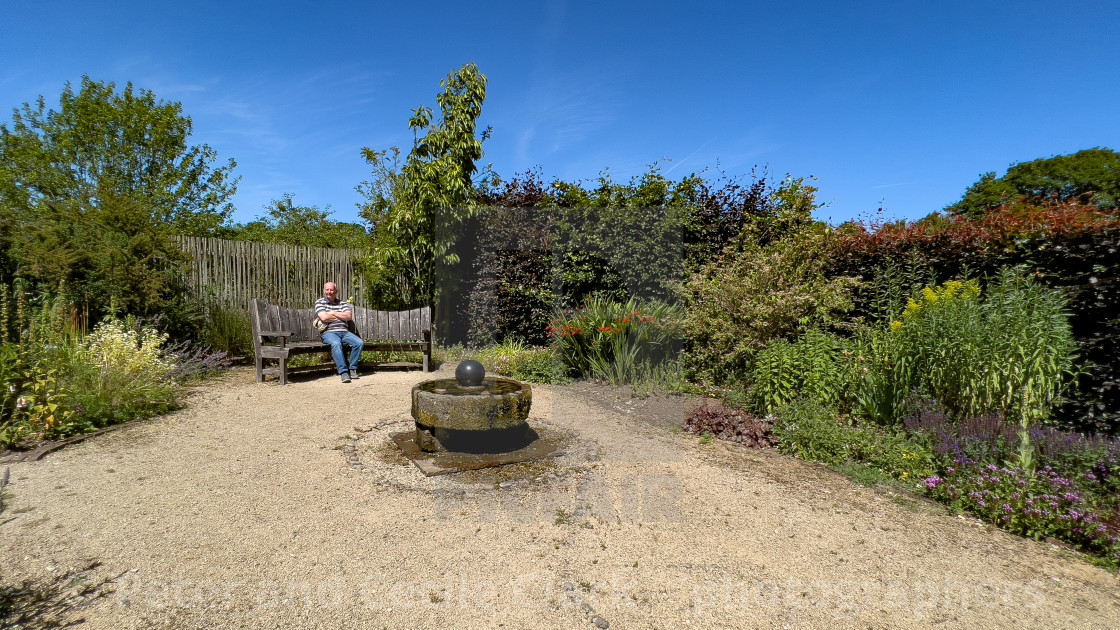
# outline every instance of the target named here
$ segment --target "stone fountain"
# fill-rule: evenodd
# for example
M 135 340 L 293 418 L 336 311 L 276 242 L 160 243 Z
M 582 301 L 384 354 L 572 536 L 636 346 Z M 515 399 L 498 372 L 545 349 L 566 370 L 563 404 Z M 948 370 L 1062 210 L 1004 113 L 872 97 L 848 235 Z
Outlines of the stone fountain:
M 507 453 L 523 449 L 533 443 L 539 437 L 526 422 L 532 402 L 532 393 L 529 385 L 506 378 L 487 377 L 483 366 L 476 361 L 463 361 L 456 370 L 455 377 L 422 382 L 413 388 L 411 414 L 416 424 L 415 443 L 425 453 L 446 452 L 484 454 Z

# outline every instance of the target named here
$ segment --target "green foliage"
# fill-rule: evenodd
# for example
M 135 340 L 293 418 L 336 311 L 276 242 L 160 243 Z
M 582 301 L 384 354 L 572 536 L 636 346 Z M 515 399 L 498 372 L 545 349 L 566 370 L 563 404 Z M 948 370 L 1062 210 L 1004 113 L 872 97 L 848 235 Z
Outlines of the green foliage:
M 0 421 L 0 447 L 29 446 L 40 440 L 59 438 L 95 429 L 109 424 L 158 414 L 175 407 L 178 402 L 179 390 L 171 373 L 177 361 L 164 351 L 167 335 L 150 326 L 139 325 L 134 319 L 104 321 L 85 337 L 72 327 L 71 314 L 63 297 L 44 294 L 29 300 L 19 298 L 16 317 L 18 342 L 0 343 L 0 385 L 4 390 Z M 194 355 L 186 360 L 196 361 L 200 358 Z M 16 297 L 24 298 L 21 290 Z
M 681 313 L 679 308 L 663 302 L 641 302 L 633 298 L 623 303 L 600 297 L 591 297 L 583 308 L 571 313 L 560 312 L 549 327 L 555 349 L 568 372 L 575 375 L 601 379 L 616 385 L 628 383 L 642 382 L 654 374 L 657 367 L 674 361 L 679 347 L 678 331 Z
M 345 249 L 366 249 L 373 241 L 361 225 L 334 221 L 330 219 L 331 211 L 312 206 L 299 206 L 295 204 L 290 194 L 285 194 L 281 199 L 273 200 L 267 208 L 267 216 L 245 224 L 222 229 L 222 235 L 230 239 L 311 247 Z
M 1072 154 L 1039 159 L 1012 165 L 1004 177 L 998 178 L 994 172 L 984 174 L 979 181 L 968 188 L 960 201 L 945 209 L 972 218 L 981 218 L 994 208 L 1006 205 L 1022 196 L 1065 202 L 1075 199 L 1093 203 L 1103 209 L 1116 209 L 1120 200 L 1120 153 L 1104 148 L 1093 148 Z
M 399 148 L 379 152 L 364 147 L 361 154 L 373 169 L 373 180 L 358 187 L 369 201 L 360 207 L 360 215 L 375 227 L 375 252 L 368 266 L 382 281 L 374 283 L 375 303 L 408 307 L 420 303 L 431 303 L 435 288 L 435 272 L 438 266 L 454 265 L 459 260 L 452 247 L 464 220 L 478 213 L 474 202 L 476 163 L 483 155 L 482 144 L 489 136 L 489 128 L 476 138 L 477 121 L 486 95 L 487 79 L 472 62 L 449 74 L 441 83 L 444 91 L 436 97 L 441 113 L 437 121 L 431 108 L 422 106 L 414 110 L 408 125 L 415 135 L 413 146 L 403 165 L 398 168 Z
M 853 406 L 858 416 L 884 426 L 894 425 L 902 418 L 913 395 L 914 371 L 913 357 L 906 351 L 905 340 L 889 328 L 880 326 L 859 328 L 855 337 L 854 364 L 856 383 Z
M 471 358 L 480 362 L 488 372 L 528 382 L 545 384 L 564 383 L 569 380 L 553 349 L 527 346 L 519 341 L 508 340 L 503 343 L 487 347 L 471 353 Z
M 931 448 L 920 439 L 869 424 L 850 425 L 840 420 L 833 409 L 810 400 L 799 400 L 779 410 L 777 414 L 778 420 L 773 429 L 781 452 L 802 459 L 819 462 L 832 466 L 842 466 L 851 462 L 862 463 L 894 479 L 914 483 L 931 475 L 935 470 L 936 459 Z
M 751 383 L 750 396 L 753 408 L 759 413 L 770 414 L 799 397 L 827 405 L 836 405 L 850 384 L 852 376 L 849 368 L 851 352 L 846 341 L 838 336 L 811 328 L 795 344 L 782 339 L 774 341 L 758 354 L 751 369 Z
M 0 426 L 10 420 L 16 408 L 19 392 L 24 380 L 27 367 L 15 345 L 0 344 Z
M 162 351 L 168 336 L 150 327 L 139 325 L 134 321 L 108 320 L 101 323 L 79 343 L 67 366 L 66 385 L 75 407 L 81 409 L 89 422 L 97 426 L 157 415 L 177 407 L 179 392 L 170 375 L 175 362 Z
M 740 383 L 745 381 L 756 354 L 776 339 L 796 339 L 802 332 L 812 328 L 827 328 L 851 307 L 851 290 L 857 282 L 849 277 L 825 277 L 827 233 L 823 227 L 814 225 L 774 241 L 766 247 L 753 240 L 744 244 L 742 251 L 730 251 L 721 259 L 706 265 L 690 279 L 683 292 L 687 307 L 682 329 L 687 341 L 687 366 L 694 377 L 715 383 Z
M 59 382 L 59 372 L 57 368 L 48 369 L 41 363 L 25 373 L 15 411 L 9 421 L 0 426 L 0 446 L 18 446 L 27 442 L 64 436 L 79 431 L 80 422 L 75 423 L 75 412 L 66 404 L 69 397 Z
M 892 334 L 900 338 L 903 355 L 899 359 L 912 361 L 912 370 L 921 387 L 958 419 L 995 410 L 1028 426 L 1043 419 L 1058 401 L 1072 374 L 1075 351 L 1063 297 L 1021 277 L 1013 270 L 1004 270 L 981 301 L 979 283 L 951 281 L 937 288 L 926 287 L 917 300 L 911 300 L 901 318 L 891 324 Z
M 537 171 L 530 171 L 507 182 L 496 180 L 479 192 L 479 202 L 487 207 L 463 242 L 475 245 L 462 253 L 472 264 L 462 274 L 474 276 L 469 298 L 470 342 L 490 343 L 510 337 L 534 344 L 544 343 L 542 320 L 557 308 L 576 309 L 593 294 L 621 302 L 633 297 L 664 300 L 672 297 L 681 280 L 728 249 L 738 251 L 746 240 L 764 244 L 811 223 L 816 191 L 804 178 L 787 177 L 776 190 L 768 184 L 765 173 L 747 184 L 725 175 L 711 182 L 694 173 L 674 182 L 665 177 L 658 163 L 626 182 L 615 182 L 607 172 L 591 183 L 555 181 L 546 185 Z
M 1021 427 L 1019 465 L 1031 468 L 1029 429 L 1044 420 L 1060 400 L 1073 375 L 1076 352 L 1063 296 L 1022 278 L 1015 270 L 1005 269 L 982 298 L 978 281 L 950 281 L 938 287 L 926 287 L 907 306 L 899 319 L 878 330 L 864 330 L 857 339 L 856 360 L 860 380 L 856 396 L 859 415 L 885 425 L 900 422 L 912 387 L 933 399 L 957 421 L 995 411 Z
M 190 146 L 191 122 L 178 103 L 159 102 L 152 92 L 127 86 L 119 92 L 113 83 L 100 83 L 84 77 L 79 93 L 67 85 L 61 96 L 59 110 L 48 110 L 42 98 L 13 112 L 13 122 L 0 126 L 0 220 L 4 234 L 0 241 L 0 274 L 26 278 L 36 284 L 53 287 L 65 283 L 70 301 L 88 308 L 95 319 L 108 312 L 110 300 L 126 312 L 147 316 L 161 312 L 184 289 L 175 281 L 187 260 L 172 238 L 176 234 L 210 235 L 229 215 L 236 182 L 230 175 L 235 163 L 214 169 L 215 152 L 206 145 Z
M 553 212 L 553 234 L 558 252 L 560 296 L 559 308 L 576 307 L 594 292 L 621 302 L 632 296 L 648 299 L 665 300 L 671 296 L 673 286 L 680 281 L 684 268 L 684 234 L 691 206 L 674 184 L 662 175 L 658 166 L 654 164 L 647 173 L 635 177 L 626 185 L 615 183 L 607 173 L 600 176 L 597 187 L 590 191 L 562 182 L 553 183 L 556 207 Z
M 211 302 L 206 307 L 206 316 L 200 332 L 199 341 L 214 351 L 227 353 L 231 357 L 252 357 L 254 352 L 251 324 L 249 314 L 245 310 L 223 306 L 215 302 Z

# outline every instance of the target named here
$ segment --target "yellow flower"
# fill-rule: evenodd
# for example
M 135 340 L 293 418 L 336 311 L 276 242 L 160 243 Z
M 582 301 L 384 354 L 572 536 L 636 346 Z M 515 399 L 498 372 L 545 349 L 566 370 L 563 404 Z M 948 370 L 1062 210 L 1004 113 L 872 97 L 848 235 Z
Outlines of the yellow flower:
M 891 330 L 893 331 L 897 331 L 901 329 L 903 325 L 901 321 L 892 321 L 891 326 Z
M 922 307 L 913 299 L 908 299 L 908 303 L 904 313 L 904 317 L 907 318 L 911 317 L 917 313 Z

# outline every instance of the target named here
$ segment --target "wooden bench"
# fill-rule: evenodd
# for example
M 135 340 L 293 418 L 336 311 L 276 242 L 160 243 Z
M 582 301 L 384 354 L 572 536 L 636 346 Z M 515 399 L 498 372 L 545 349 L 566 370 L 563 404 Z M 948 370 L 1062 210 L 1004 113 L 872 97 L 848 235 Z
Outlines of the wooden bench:
M 287 363 L 289 357 L 298 354 L 329 352 L 331 347 L 321 341 L 321 335 L 313 326 L 314 308 L 291 308 L 270 304 L 253 298 L 250 303 L 250 314 L 254 346 L 257 382 L 264 381 L 264 359 L 276 359 L 279 363 L 278 373 L 282 385 L 287 384 Z M 423 371 L 431 371 L 431 307 L 425 307 L 404 311 L 376 311 L 354 305 L 352 330 L 365 340 L 365 350 L 418 351 L 423 352 Z

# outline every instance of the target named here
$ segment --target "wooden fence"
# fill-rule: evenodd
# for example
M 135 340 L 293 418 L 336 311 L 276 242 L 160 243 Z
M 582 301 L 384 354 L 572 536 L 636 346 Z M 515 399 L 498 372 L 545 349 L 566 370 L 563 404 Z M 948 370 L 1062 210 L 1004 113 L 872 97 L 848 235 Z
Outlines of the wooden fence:
M 218 239 L 205 237 L 178 237 L 181 248 L 194 259 L 188 281 L 197 296 L 213 299 L 219 304 L 228 307 L 248 310 L 249 299 L 257 298 L 277 305 L 308 309 L 321 294 L 323 284 L 331 280 L 338 285 L 341 300 L 353 296 L 356 304 L 364 305 L 365 288 L 363 278 L 355 271 L 354 262 L 363 254 L 358 250 L 331 249 Z

